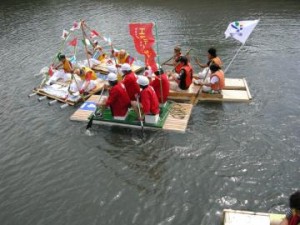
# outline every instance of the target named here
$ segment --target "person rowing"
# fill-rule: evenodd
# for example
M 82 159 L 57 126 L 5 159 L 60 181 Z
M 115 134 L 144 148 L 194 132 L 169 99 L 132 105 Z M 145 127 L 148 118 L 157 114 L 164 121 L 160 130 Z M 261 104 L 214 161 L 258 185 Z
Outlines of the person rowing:
M 201 64 L 199 60 L 200 59 L 196 59 L 196 63 L 198 64 L 200 68 L 202 68 L 204 69 L 200 72 L 199 72 L 197 76 L 194 77 L 196 78 L 194 81 L 195 84 L 200 84 L 200 82 L 208 82 L 211 72 L 209 69 L 210 65 L 216 65 L 221 68 L 222 68 L 223 64 L 222 60 L 217 56 L 217 50 L 214 48 L 212 47 L 208 49 L 207 54 L 208 62 L 205 64 Z M 206 77 L 207 78 L 206 81 L 202 80 Z

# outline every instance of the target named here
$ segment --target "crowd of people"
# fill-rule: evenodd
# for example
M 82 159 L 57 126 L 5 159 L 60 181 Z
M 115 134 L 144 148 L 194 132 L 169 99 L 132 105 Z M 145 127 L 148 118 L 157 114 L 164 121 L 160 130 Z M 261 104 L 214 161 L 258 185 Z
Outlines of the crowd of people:
M 99 106 L 103 108 L 109 106 L 115 119 L 124 119 L 126 116 L 130 107 L 136 111 L 142 121 L 146 115 L 159 115 L 159 107 L 164 104 L 167 100 L 170 90 L 177 91 L 187 91 L 193 82 L 197 85 L 202 85 L 202 92 L 219 93 L 224 88 L 225 82 L 224 73 L 222 70 L 222 60 L 217 56 L 215 47 L 208 49 L 208 62 L 202 65 L 199 60 L 196 61 L 200 68 L 205 69 L 195 76 L 189 55 L 183 55 L 179 46 L 175 46 L 173 56 L 167 61 L 163 65 L 171 66 L 172 70 L 165 72 L 159 64 L 157 71 L 153 71 L 149 66 L 146 66 L 143 75 L 137 76 L 131 68 L 134 59 L 123 49 L 119 51 L 112 49 L 109 58 L 97 41 L 92 42 L 92 50 L 87 51 L 89 59 L 84 62 L 84 66 L 75 68 L 65 55 L 61 54 L 58 55 L 58 64 L 52 67 L 53 72 L 45 85 L 50 85 L 61 79 L 64 81 L 72 80 L 69 86 L 69 92 L 74 95 L 83 94 L 88 93 L 96 87 L 97 76 L 92 67 L 110 58 L 109 73 L 107 77 L 109 92 L 109 96 Z

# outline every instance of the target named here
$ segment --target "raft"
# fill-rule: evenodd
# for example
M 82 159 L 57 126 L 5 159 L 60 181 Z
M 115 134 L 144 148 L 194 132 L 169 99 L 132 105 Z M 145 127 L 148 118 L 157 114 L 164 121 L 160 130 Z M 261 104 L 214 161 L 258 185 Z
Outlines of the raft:
M 193 106 L 191 104 L 179 103 L 172 102 L 168 101 L 164 106 L 160 108 L 160 114 L 158 122 L 156 124 L 143 122 L 143 129 L 156 130 L 161 130 L 177 132 L 184 133 L 186 130 Z M 110 109 L 106 109 L 100 117 L 96 115 L 93 120 L 93 124 L 94 124 L 125 127 L 141 129 L 141 124 L 135 112 L 131 109 L 128 114 L 125 120 L 122 121 L 113 119 Z M 70 120 L 75 121 L 85 122 L 87 123 L 94 112 L 96 108 L 95 103 L 99 101 L 100 95 L 92 95 L 86 102 L 82 104 L 80 108 L 70 117 Z
M 47 86 L 35 88 L 32 92 L 38 94 L 36 95 L 44 96 L 48 98 L 53 100 L 57 100 L 59 102 L 73 106 L 83 101 L 84 101 L 92 95 L 97 93 L 101 91 L 103 89 L 105 82 L 104 80 L 98 80 L 98 81 L 95 88 L 93 89 L 87 94 L 83 96 L 77 95 L 79 96 L 74 96 L 69 94 L 68 91 L 69 82 L 56 82 L 55 84 Z
M 196 104 L 199 101 L 205 101 L 228 102 L 249 102 L 252 98 L 251 94 L 250 93 L 248 85 L 245 78 L 241 79 L 229 78 L 225 78 L 225 88 L 220 92 L 222 93 L 218 94 L 198 93 L 201 87 L 200 85 L 197 85 L 193 83 L 190 86 L 188 90 L 183 91 L 176 91 L 170 90 L 170 93 L 168 99 L 173 100 L 190 101 L 188 102 Z
M 223 225 L 279 225 L 285 216 L 284 214 L 260 213 L 262 212 L 260 212 L 242 211 L 229 209 L 224 209 L 223 212 Z

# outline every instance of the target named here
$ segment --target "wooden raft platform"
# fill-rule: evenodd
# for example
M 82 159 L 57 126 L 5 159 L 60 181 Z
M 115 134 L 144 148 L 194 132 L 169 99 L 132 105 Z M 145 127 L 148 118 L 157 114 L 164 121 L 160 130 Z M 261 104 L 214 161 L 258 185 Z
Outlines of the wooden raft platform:
M 222 91 L 221 95 L 219 94 L 213 94 L 199 93 L 197 97 L 197 94 L 202 86 L 198 85 L 192 84 L 188 90 L 184 91 L 176 91 L 170 90 L 170 93 L 168 99 L 175 100 L 189 101 L 191 103 L 195 102 L 195 104 L 199 101 L 205 101 L 228 102 L 247 102 L 251 100 L 252 98 L 247 83 L 245 79 L 225 78 L 225 87 Z
M 285 216 L 284 214 L 273 214 L 256 212 L 246 211 L 233 210 L 229 209 L 224 209 L 223 212 L 223 224 L 226 225 L 279 225 L 282 220 Z
M 184 133 L 186 130 L 190 116 L 192 111 L 193 105 L 189 104 L 181 103 L 173 103 L 172 107 L 168 115 L 162 128 L 157 127 L 147 126 L 147 124 L 144 124 L 144 129 L 156 130 L 161 129 L 168 131 L 172 131 L 177 132 Z M 82 104 L 80 108 L 71 115 L 70 120 L 74 121 L 87 122 L 89 121 L 89 118 L 95 109 L 95 103 L 99 101 L 99 95 L 92 95 L 86 102 Z M 115 122 L 113 121 L 107 121 L 93 120 L 93 124 L 116 126 L 135 128 L 141 128 L 140 125 L 135 125 Z
M 64 99 L 64 98 L 53 95 L 52 95 L 48 93 L 42 88 L 37 88 L 33 90 L 33 93 L 35 93 L 42 96 L 45 96 L 50 99 L 56 100 L 59 102 L 73 106 L 80 102 L 84 101 L 91 96 L 100 91 L 103 89 L 105 82 L 106 81 L 99 81 L 96 86 L 93 90 L 88 93 L 90 94 L 83 96 L 86 98 L 84 99 L 83 99 L 80 97 L 76 99 L 72 100 L 68 99 Z

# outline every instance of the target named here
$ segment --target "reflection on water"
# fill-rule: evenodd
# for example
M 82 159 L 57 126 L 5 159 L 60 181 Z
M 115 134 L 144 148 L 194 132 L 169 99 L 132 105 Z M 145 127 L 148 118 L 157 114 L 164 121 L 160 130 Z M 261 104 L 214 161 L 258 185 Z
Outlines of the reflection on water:
M 284 212 L 289 194 L 298 188 L 299 137 L 300 133 L 298 77 L 300 70 L 298 34 L 299 22 L 299 0 L 277 1 L 225 1 L 213 2 L 190 0 L 186 2 L 178 1 L 87 1 L 35 1 L 3 0 L 0 5 L 0 56 L 0 113 L 1 117 L 0 164 L 1 183 L 0 190 L 0 224 L 190 224 L 220 224 L 222 210 L 226 208 L 270 212 Z M 187 132 L 183 134 L 159 131 L 145 131 L 142 136 L 141 130 L 94 125 L 87 135 L 86 124 L 69 121 L 69 117 L 76 110 L 72 106 L 62 110 L 57 105 L 47 106 L 46 101 L 38 102 L 35 97 L 26 97 L 33 87 L 39 84 L 40 79 L 33 76 L 49 63 L 57 52 L 62 29 L 69 29 L 74 20 L 84 19 L 103 35 L 111 37 L 116 48 L 125 48 L 135 57 L 142 59 L 135 51 L 128 29 L 129 22 L 156 22 L 158 30 L 157 38 L 161 62 L 169 58 L 175 45 L 180 44 L 183 50 L 193 48 L 191 55 L 206 62 L 206 51 L 211 46 L 216 47 L 226 66 L 241 45 L 234 40 L 224 38 L 224 32 L 229 22 L 242 19 L 259 19 L 260 22 L 227 73 L 227 77 L 239 78 L 246 77 L 254 100 L 250 103 L 232 104 L 199 103 L 193 109 Z M 199 69 L 194 65 L 195 73 Z

